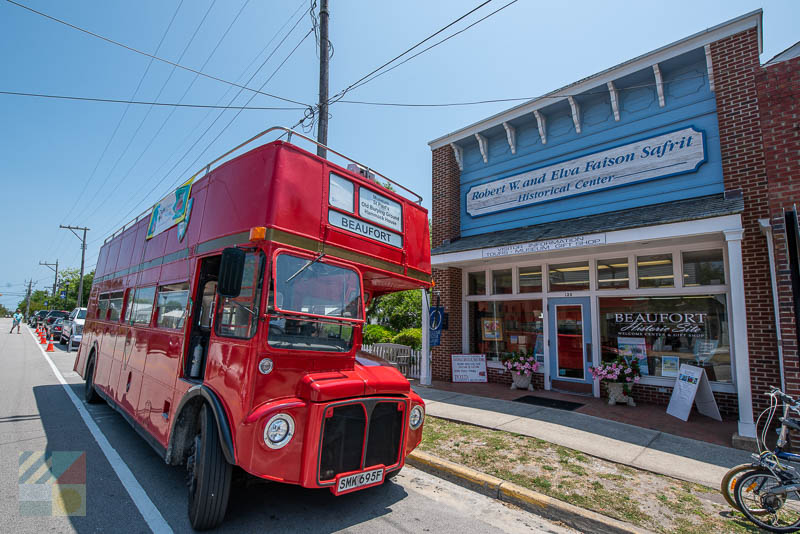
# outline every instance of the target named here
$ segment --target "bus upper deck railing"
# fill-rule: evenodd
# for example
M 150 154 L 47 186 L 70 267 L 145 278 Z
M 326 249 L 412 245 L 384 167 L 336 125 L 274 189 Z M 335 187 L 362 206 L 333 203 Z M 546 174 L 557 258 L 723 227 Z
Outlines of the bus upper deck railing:
M 365 170 L 366 176 L 373 174 L 380 177 L 393 185 L 398 187 L 413 196 L 416 203 L 421 204 L 423 200 L 421 196 L 399 183 L 387 177 L 383 174 L 325 145 L 320 143 L 305 135 L 288 128 L 280 126 L 273 126 L 259 133 L 243 142 L 205 165 L 188 179 L 187 182 L 192 181 L 199 175 L 204 172 L 207 174 L 211 171 L 212 166 L 236 151 L 269 133 L 276 131 L 282 131 L 286 134 L 288 134 L 287 141 L 291 143 L 292 136 L 297 136 L 346 160 Z M 146 215 L 150 213 L 152 206 L 113 233 L 104 240 L 104 244 L 119 235 L 132 225 L 137 223 Z

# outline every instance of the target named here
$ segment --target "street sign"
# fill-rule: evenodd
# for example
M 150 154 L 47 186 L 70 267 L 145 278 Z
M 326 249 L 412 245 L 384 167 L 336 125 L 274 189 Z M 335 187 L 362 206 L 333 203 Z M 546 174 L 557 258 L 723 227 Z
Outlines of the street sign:
M 60 298 L 64 299 L 65 297 L 66 299 L 66 291 L 61 291 L 60 296 Z

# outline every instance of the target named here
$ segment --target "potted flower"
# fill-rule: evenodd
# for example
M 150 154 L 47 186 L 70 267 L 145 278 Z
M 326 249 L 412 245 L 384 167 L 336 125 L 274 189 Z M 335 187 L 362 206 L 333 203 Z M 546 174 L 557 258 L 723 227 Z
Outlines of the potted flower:
M 531 391 L 535 390 L 531 382 L 533 373 L 538 370 L 539 364 L 534 355 L 535 354 L 520 352 L 514 353 L 507 353 L 502 359 L 503 366 L 512 373 L 512 382 L 511 389 L 527 389 Z
M 590 367 L 590 372 L 595 380 L 606 381 L 609 395 L 609 405 L 613 405 L 618 402 L 631 406 L 635 406 L 635 402 L 631 395 L 631 390 L 633 385 L 639 382 L 641 375 L 639 364 L 639 359 L 635 357 L 628 359 L 621 356 L 610 362 L 605 362 L 596 367 Z

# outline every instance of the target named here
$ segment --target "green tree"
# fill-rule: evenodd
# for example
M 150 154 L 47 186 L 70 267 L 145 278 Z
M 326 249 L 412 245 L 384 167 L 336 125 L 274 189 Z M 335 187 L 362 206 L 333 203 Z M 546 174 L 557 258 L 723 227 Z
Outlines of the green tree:
M 4 305 L 0 304 L 0 316 L 4 316 L 7 315 L 12 314 L 12 311 L 9 311 Z
M 77 306 L 77 300 L 80 278 L 79 268 L 73 269 L 66 269 L 61 272 L 59 278 L 59 286 L 61 291 L 66 291 L 66 298 L 62 299 L 58 296 L 57 302 L 59 302 L 58 306 L 62 309 L 71 310 Z M 86 308 L 93 281 L 94 271 L 84 274 L 83 287 L 82 306 Z
M 33 291 L 31 295 L 31 303 L 29 313 L 33 313 L 39 310 L 50 309 L 57 309 L 70 311 L 77 306 L 77 296 L 79 285 L 80 274 L 78 269 L 65 269 L 59 273 L 58 291 L 55 296 L 51 295 L 52 290 L 41 289 Z M 84 274 L 82 306 L 86 306 L 93 281 L 94 271 Z M 26 299 L 24 298 L 17 304 L 21 310 L 25 311 Z M 61 299 L 60 295 L 60 291 L 66 291 L 66 297 Z
M 370 304 L 367 315 L 367 320 L 389 328 L 395 332 L 410 328 L 421 328 L 421 315 L 422 303 L 420 290 L 411 290 L 387 294 L 378 297 Z

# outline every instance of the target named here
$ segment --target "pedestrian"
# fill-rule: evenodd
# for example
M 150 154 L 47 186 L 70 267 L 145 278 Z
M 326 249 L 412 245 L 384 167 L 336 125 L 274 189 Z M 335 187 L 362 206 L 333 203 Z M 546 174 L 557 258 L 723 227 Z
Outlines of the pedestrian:
M 15 326 L 17 328 L 17 332 L 19 335 L 20 331 L 20 324 L 23 318 L 23 316 L 18 308 L 13 316 L 13 320 L 12 327 L 10 333 L 14 333 L 13 332 Z

